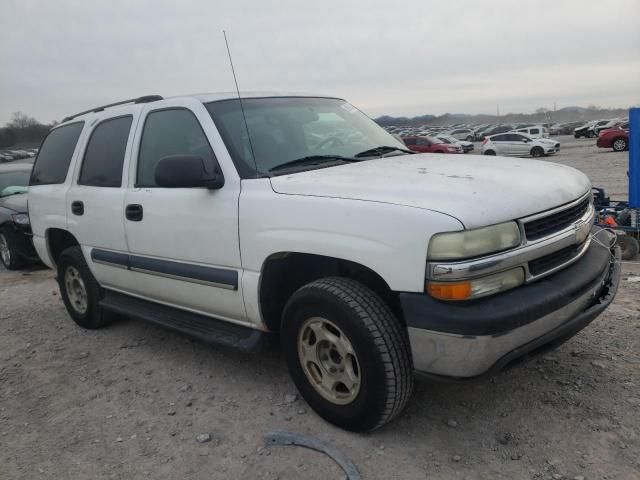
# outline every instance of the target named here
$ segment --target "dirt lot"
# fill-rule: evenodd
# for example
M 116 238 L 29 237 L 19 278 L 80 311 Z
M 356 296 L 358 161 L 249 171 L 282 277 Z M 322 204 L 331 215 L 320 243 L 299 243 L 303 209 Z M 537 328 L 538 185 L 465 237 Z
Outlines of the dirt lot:
M 369 435 L 348 434 L 323 422 L 299 399 L 291 401 L 296 392 L 278 352 L 249 356 L 200 344 L 178 334 L 131 320 L 122 320 L 101 331 L 82 331 L 67 317 L 51 271 L 42 269 L 17 272 L 0 271 L 0 479 L 99 479 L 114 478 L 199 479 L 333 479 L 343 478 L 342 472 L 324 455 L 295 447 L 263 448 L 263 435 L 274 429 L 310 434 L 332 443 L 358 465 L 364 479 L 456 479 L 537 478 L 640 479 L 640 281 L 640 258 L 624 264 L 622 286 L 612 307 L 584 331 L 552 354 L 479 385 L 438 385 L 419 383 L 408 409 L 397 421 Z M 593 146 L 594 141 L 562 138 L 563 152 L 552 159 L 581 169 L 620 198 L 626 192 L 626 155 L 600 151 Z M 212 440 L 200 444 L 195 437 L 208 433 Z

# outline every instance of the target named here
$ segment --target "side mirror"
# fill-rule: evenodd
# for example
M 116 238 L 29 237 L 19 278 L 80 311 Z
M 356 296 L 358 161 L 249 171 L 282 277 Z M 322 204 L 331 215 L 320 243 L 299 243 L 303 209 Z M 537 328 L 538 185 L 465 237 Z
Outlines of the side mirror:
M 203 158 L 196 155 L 173 155 L 162 158 L 156 166 L 155 175 L 156 184 L 161 187 L 170 188 L 187 188 L 202 187 L 210 189 L 220 189 L 224 184 L 224 178 L 217 161 L 214 160 L 213 172 L 210 173 L 206 171 Z

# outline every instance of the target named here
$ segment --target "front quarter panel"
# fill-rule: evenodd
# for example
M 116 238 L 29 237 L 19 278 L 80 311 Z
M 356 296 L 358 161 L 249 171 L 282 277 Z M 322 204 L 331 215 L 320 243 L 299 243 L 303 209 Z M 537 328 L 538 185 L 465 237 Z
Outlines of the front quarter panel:
M 344 259 L 364 265 L 377 273 L 385 280 L 392 290 L 410 292 L 424 292 L 424 280 L 428 242 L 434 233 L 461 230 L 464 226 L 456 219 L 444 214 L 424 209 L 386 203 L 315 196 L 280 194 L 274 192 L 268 179 L 243 180 L 240 202 L 240 238 L 243 267 L 247 275 L 259 274 L 265 261 L 273 254 L 283 252 L 307 253 Z

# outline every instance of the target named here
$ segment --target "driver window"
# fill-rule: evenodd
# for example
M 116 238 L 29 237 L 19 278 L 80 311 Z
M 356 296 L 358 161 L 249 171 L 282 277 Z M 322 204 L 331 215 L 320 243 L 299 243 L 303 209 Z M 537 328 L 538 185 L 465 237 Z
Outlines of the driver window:
M 197 155 L 203 158 L 205 167 L 212 173 L 215 155 L 195 115 L 189 110 L 181 108 L 154 111 L 148 114 L 145 121 L 138 158 L 136 187 L 157 187 L 155 180 L 155 170 L 159 160 L 167 156 L 176 155 Z

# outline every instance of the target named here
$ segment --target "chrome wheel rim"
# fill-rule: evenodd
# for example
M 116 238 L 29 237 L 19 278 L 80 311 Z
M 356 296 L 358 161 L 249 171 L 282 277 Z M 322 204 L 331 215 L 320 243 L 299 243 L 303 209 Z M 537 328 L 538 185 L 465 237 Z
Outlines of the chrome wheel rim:
M 11 261 L 11 252 L 10 252 L 7 240 L 4 234 L 0 234 L 0 256 L 2 260 L 5 265 L 9 265 Z
M 68 299 L 74 310 L 80 314 L 85 314 L 88 308 L 87 293 L 84 282 L 77 268 L 73 266 L 69 266 L 65 271 L 64 280 Z
M 625 146 L 625 142 L 622 140 L 616 140 L 614 143 L 614 149 L 620 151 L 624 150 Z
M 316 391 L 324 398 L 332 403 L 339 405 L 345 405 L 354 401 L 360 391 L 361 381 L 361 372 L 356 353 L 351 343 L 342 330 L 329 320 L 317 316 L 306 320 L 303 324 L 298 335 L 298 352 L 301 365 L 307 379 Z

